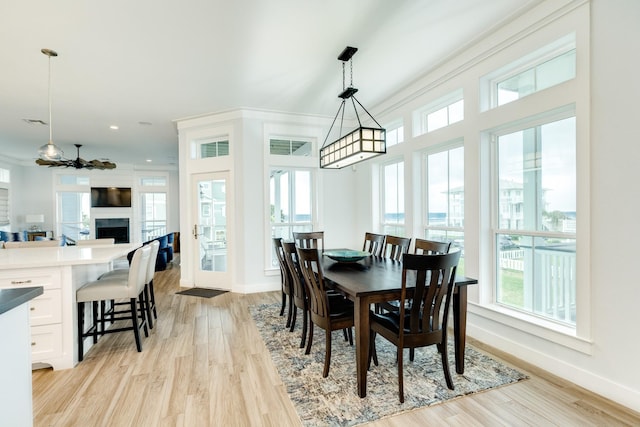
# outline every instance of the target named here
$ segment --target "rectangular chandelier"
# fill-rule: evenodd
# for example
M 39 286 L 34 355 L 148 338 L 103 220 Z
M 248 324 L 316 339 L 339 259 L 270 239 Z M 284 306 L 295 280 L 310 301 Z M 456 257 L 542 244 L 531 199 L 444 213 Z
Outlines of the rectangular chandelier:
M 375 119 L 357 99 L 354 94 L 359 90 L 353 86 L 353 82 L 347 87 L 345 83 L 345 64 L 348 60 L 351 64 L 352 57 L 359 49 L 347 46 L 337 58 L 342 61 L 343 75 L 343 91 L 338 96 L 342 101 L 320 151 L 320 168 L 329 169 L 340 169 L 374 157 L 386 153 L 386 132 Z M 332 143 L 327 144 L 337 118 L 342 113 L 339 130 L 341 134 L 346 102 L 350 98 L 358 124 L 358 128 L 340 137 Z M 362 126 L 356 103 L 370 118 L 378 127 L 368 127 Z
M 381 128 L 360 127 L 341 137 L 332 143 L 321 148 L 320 153 L 320 167 L 330 169 L 340 169 L 371 158 L 386 153 L 386 130 Z

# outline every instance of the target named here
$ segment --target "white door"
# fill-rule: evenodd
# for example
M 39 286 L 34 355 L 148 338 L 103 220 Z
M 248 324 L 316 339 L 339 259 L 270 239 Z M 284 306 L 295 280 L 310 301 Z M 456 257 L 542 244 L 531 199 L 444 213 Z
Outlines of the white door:
M 193 198 L 195 202 L 192 235 L 193 249 L 192 253 L 197 255 L 195 266 L 194 282 L 197 287 L 231 290 L 231 270 L 229 265 L 230 255 L 229 249 L 231 245 L 229 240 L 231 227 L 232 214 L 227 194 L 229 186 L 229 172 L 214 172 L 210 173 L 194 174 L 192 178 L 192 188 L 195 193 Z

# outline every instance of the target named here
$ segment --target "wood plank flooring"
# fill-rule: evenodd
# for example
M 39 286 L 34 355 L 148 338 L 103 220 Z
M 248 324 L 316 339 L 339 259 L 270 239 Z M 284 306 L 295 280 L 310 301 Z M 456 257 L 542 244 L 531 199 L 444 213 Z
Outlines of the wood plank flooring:
M 158 316 L 155 327 L 143 341 L 143 352 L 136 351 L 132 333 L 128 332 L 106 336 L 88 352 L 83 362 L 73 369 L 57 371 L 42 369 L 33 371 L 34 426 L 301 426 L 300 421 L 247 310 L 248 305 L 279 302 L 279 292 L 244 295 L 228 293 L 210 299 L 176 295 L 179 288 L 179 266 L 173 265 L 167 270 L 156 274 L 155 282 Z M 528 373 L 531 379 L 511 385 L 370 423 L 371 427 L 455 426 L 640 426 L 640 415 L 527 364 L 473 342 L 477 346 Z

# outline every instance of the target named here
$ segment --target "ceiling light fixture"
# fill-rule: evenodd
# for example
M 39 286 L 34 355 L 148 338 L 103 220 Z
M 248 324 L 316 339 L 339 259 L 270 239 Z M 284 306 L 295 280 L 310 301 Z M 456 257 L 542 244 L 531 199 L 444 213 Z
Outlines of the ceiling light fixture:
M 60 160 L 64 154 L 62 150 L 53 143 L 52 132 L 52 103 L 51 80 L 51 57 L 56 57 L 59 55 L 54 50 L 48 49 L 41 49 L 42 53 L 48 56 L 48 95 L 49 117 L 49 142 L 41 147 L 38 152 L 40 159 L 47 160 Z
M 38 149 L 39 158 L 35 160 L 37 165 L 52 167 L 73 167 L 77 169 L 112 169 L 116 168 L 116 164 L 109 161 L 92 160 L 90 162 L 80 158 L 79 151 L 81 144 L 75 144 L 77 151 L 77 159 L 65 159 L 63 151 L 53 143 L 52 132 L 52 105 L 51 82 L 51 57 L 56 57 L 59 55 L 54 50 L 48 49 L 41 49 L 41 52 L 49 57 L 49 87 L 48 91 L 49 113 L 49 142 Z
M 82 145 L 80 144 L 74 144 L 77 150 L 77 159 L 72 159 L 50 160 L 37 159 L 36 162 L 38 165 L 52 167 L 72 167 L 78 169 L 98 169 L 102 170 L 107 169 L 116 169 L 116 164 L 107 160 L 95 160 L 87 161 L 79 157 L 79 150 Z
M 352 58 L 358 49 L 354 47 L 347 46 L 337 58 L 342 61 L 343 81 L 343 90 L 338 96 L 342 101 L 320 150 L 320 167 L 327 169 L 340 169 L 374 157 L 386 153 L 386 132 L 354 95 L 359 90 L 353 86 L 353 73 Z M 358 123 L 358 128 L 340 137 L 333 142 L 326 145 L 337 118 L 342 112 L 339 132 L 341 136 L 345 110 L 346 99 L 351 99 Z M 378 127 L 363 127 L 356 106 L 356 102 Z M 345 65 L 348 60 L 350 64 L 350 85 L 346 88 L 345 81 Z

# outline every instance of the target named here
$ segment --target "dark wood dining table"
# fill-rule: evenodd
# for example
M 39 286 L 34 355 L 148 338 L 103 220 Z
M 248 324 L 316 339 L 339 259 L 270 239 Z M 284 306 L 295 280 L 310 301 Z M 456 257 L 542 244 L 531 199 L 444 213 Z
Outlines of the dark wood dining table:
M 354 302 L 357 383 L 358 395 L 362 398 L 366 396 L 369 338 L 369 316 L 371 304 L 399 299 L 401 290 L 402 263 L 381 257 L 370 256 L 358 262 L 337 262 L 324 255 L 322 259 L 323 273 L 328 285 L 341 293 Z M 456 372 L 460 374 L 464 374 L 464 356 L 466 340 L 467 285 L 477 284 L 477 280 L 461 276 L 456 276 L 452 306 L 453 311 Z

